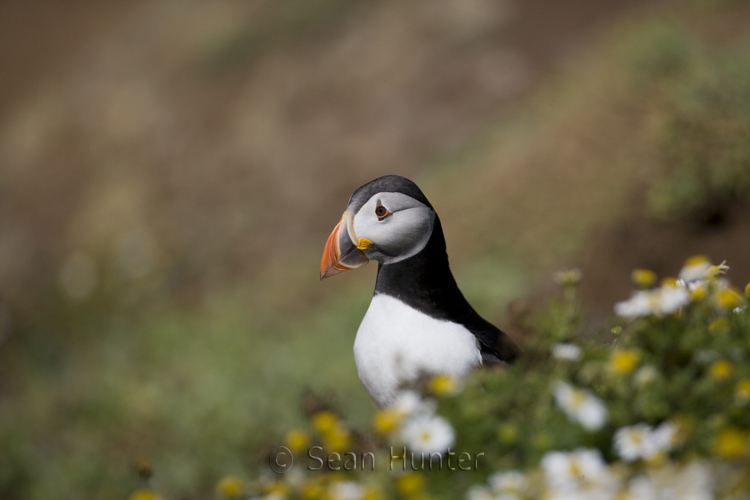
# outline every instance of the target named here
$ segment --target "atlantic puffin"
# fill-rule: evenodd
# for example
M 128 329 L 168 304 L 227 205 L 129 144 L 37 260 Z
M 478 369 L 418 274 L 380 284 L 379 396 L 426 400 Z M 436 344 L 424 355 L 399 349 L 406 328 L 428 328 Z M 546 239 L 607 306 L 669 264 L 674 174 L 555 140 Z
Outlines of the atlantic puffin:
M 421 377 L 442 374 L 462 378 L 479 365 L 507 363 L 519 356 L 519 348 L 505 333 L 481 317 L 464 298 L 450 270 L 444 236 L 439 217 L 426 197 L 415 183 L 401 176 L 389 175 L 374 180 L 357 189 L 350 198 L 342 217 L 328 238 L 321 261 L 320 280 L 363 266 L 370 260 L 378 261 L 377 279 L 372 301 L 358 329 L 354 343 L 354 355 L 359 378 L 374 401 L 381 408 L 391 406 L 401 387 L 414 382 Z

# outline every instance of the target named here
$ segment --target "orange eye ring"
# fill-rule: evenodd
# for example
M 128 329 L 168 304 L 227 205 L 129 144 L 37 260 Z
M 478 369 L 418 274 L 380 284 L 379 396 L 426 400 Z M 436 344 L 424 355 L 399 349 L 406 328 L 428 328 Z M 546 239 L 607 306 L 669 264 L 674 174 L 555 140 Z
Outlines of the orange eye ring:
M 383 220 L 390 215 L 391 215 L 391 212 L 386 208 L 378 201 L 375 211 L 376 216 L 379 220 Z

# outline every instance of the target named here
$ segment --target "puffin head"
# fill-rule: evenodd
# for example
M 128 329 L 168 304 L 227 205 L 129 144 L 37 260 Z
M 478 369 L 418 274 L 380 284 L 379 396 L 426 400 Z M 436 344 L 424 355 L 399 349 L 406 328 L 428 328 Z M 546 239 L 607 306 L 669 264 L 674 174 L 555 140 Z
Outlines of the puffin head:
M 363 266 L 372 258 L 384 265 L 404 260 L 415 255 L 425 247 L 433 232 L 436 216 L 435 212 L 427 199 L 414 182 L 400 176 L 388 175 L 374 180 L 357 189 L 351 197 L 341 219 L 327 240 L 321 262 L 320 273 L 321 280 L 339 273 Z

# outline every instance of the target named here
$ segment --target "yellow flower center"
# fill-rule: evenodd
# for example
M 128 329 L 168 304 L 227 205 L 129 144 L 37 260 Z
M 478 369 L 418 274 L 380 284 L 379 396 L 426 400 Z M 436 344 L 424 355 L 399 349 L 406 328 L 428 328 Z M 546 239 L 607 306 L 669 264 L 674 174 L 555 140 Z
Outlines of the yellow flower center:
M 437 375 L 430 380 L 429 384 L 429 388 L 431 392 L 439 396 L 446 396 L 454 394 L 458 391 L 458 382 L 452 377 L 448 375 Z
M 285 441 L 287 446 L 293 451 L 300 451 L 306 448 L 309 442 L 309 436 L 304 430 L 300 429 L 291 429 L 286 435 Z
M 323 443 L 325 448 L 331 450 L 336 450 L 341 451 L 347 449 L 349 446 L 350 442 L 348 429 L 342 425 L 338 425 L 322 435 L 323 437 Z
M 314 429 L 319 433 L 324 434 L 334 429 L 338 424 L 338 419 L 336 415 L 331 412 L 327 411 L 323 411 L 315 414 L 312 419 L 312 424 Z
M 237 497 L 241 494 L 243 487 L 243 482 L 239 477 L 233 476 L 226 476 L 217 483 L 216 490 L 217 494 L 221 497 L 230 499 Z
M 157 500 L 158 496 L 157 498 L 156 493 L 149 489 L 144 489 L 133 492 L 128 498 L 128 500 Z
M 402 419 L 402 415 L 397 411 L 390 409 L 381 410 L 376 413 L 373 419 L 372 425 L 374 430 L 379 433 L 384 435 L 389 434 L 394 431 Z
M 583 476 L 582 471 L 578 464 L 575 460 L 571 460 L 570 465 L 570 469 L 569 469 L 571 476 L 575 477 L 576 478 L 580 478 Z
M 318 481 L 306 481 L 303 485 L 301 490 L 302 496 L 305 500 L 317 500 L 321 498 L 323 494 L 323 489 Z
M 691 267 L 705 264 L 710 262 L 707 256 L 701 255 L 696 255 L 687 259 L 684 264 L 684 267 Z
M 731 287 L 725 289 L 718 292 L 716 296 L 716 305 L 720 308 L 726 310 L 732 309 L 739 306 L 742 302 L 742 298 L 738 291 Z
M 631 277 L 632 281 L 638 286 L 642 288 L 647 288 L 654 284 L 657 280 L 657 275 L 653 271 L 644 269 L 636 269 L 632 271 Z
M 612 372 L 619 374 L 626 374 L 631 372 L 638 364 L 638 357 L 633 351 L 621 349 L 613 351 L 613 352 L 610 358 L 609 367 Z
M 289 491 L 289 487 L 285 483 L 277 481 L 271 484 L 267 489 L 267 493 L 271 494 L 275 494 L 283 497 L 288 495 Z
M 678 282 L 676 278 L 671 277 L 667 277 L 662 280 L 661 285 L 670 287 L 675 288 L 678 286 Z
M 723 458 L 736 458 L 745 455 L 748 451 L 749 437 L 748 433 L 734 428 L 725 428 L 719 432 L 714 441 L 713 450 L 715 454 Z
M 415 473 L 409 473 L 399 477 L 396 481 L 396 491 L 402 496 L 408 498 L 417 494 L 423 490 L 425 483 L 424 477 L 422 475 Z
M 573 390 L 572 395 L 572 404 L 573 408 L 578 408 L 586 401 L 587 397 L 585 393 L 579 390 Z
M 705 297 L 707 293 L 708 289 L 708 287 L 704 284 L 703 284 L 696 287 L 690 291 L 690 295 L 692 300 L 699 300 Z
M 732 372 L 732 365 L 729 361 L 725 360 L 719 360 L 714 362 L 709 369 L 709 373 L 711 377 L 716 380 L 722 380 L 726 379 L 730 377 Z

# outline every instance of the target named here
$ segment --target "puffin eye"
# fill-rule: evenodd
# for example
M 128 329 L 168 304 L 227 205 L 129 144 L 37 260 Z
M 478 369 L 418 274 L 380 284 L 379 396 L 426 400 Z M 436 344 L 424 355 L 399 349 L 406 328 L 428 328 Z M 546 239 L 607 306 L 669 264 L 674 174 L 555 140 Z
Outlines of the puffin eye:
M 384 219 L 389 215 L 391 215 L 391 212 L 386 209 L 379 201 L 376 207 L 375 212 L 375 213 L 379 221 Z

